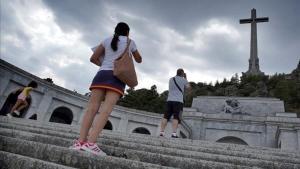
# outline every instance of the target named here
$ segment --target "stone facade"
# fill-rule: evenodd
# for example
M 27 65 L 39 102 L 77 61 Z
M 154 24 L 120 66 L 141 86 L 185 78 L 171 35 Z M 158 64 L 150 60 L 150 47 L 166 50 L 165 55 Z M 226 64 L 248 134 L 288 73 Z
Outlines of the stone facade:
M 30 95 L 31 101 L 29 108 L 22 116 L 24 118 L 29 118 L 36 114 L 37 121 L 44 122 L 49 122 L 49 121 L 65 123 L 73 125 L 79 125 L 84 113 L 88 101 L 88 97 L 69 90 L 48 82 L 42 79 L 16 67 L 0 59 L 0 108 L 5 107 L 5 103 L 9 95 L 19 88 L 26 86 L 32 79 L 38 83 L 38 88 L 33 91 Z M 158 135 L 160 128 L 160 121 L 163 115 L 116 106 L 115 107 L 108 121 L 107 128 L 116 131 L 127 133 L 137 132 L 138 133 L 146 133 L 154 136 Z M 191 131 L 186 123 L 184 122 L 179 126 L 178 134 L 182 137 L 190 137 Z M 169 136 L 171 132 L 171 124 L 166 127 L 167 136 Z M 6 112 L 1 111 L 3 116 Z
M 283 101 L 273 98 L 253 98 L 249 97 L 245 98 L 239 97 L 226 97 L 203 96 L 194 98 L 192 108 L 185 110 L 184 115 L 185 122 L 191 126 L 192 133 L 191 138 L 197 140 L 207 140 L 219 142 L 235 141 L 241 144 L 246 144 L 252 146 L 261 146 L 285 149 L 288 150 L 297 149 L 300 151 L 299 147 L 300 143 L 299 134 L 300 119 L 296 117 L 296 113 L 284 113 L 284 106 Z M 229 113 L 223 111 L 226 104 L 226 100 L 237 100 L 241 111 L 238 113 Z
M 236 100 L 239 105 L 241 113 L 241 114 L 245 114 L 255 116 L 274 116 L 274 114 L 280 112 L 284 112 L 284 104 L 281 100 L 274 98 L 251 97 L 228 97 L 208 96 L 198 96 L 196 99 L 195 97 L 191 106 L 195 108 L 200 112 L 208 114 L 215 113 L 220 113 L 224 112 L 224 108 L 227 104 L 226 105 L 226 101 L 231 100 Z
M 278 99 L 272 98 L 252 98 L 230 97 L 210 97 L 200 97 L 194 98 L 192 108 L 184 108 L 183 119 L 178 131 L 178 135 L 184 138 L 189 138 L 195 140 L 206 140 L 216 142 L 232 143 L 243 144 L 253 146 L 260 146 L 278 148 L 295 151 L 296 150 L 300 151 L 300 119 L 296 117 L 293 113 L 284 114 L 284 103 Z M 36 114 L 37 120 L 42 123 L 51 121 L 66 123 L 72 126 L 78 126 L 82 118 L 89 97 L 87 97 L 43 80 L 0 59 L 0 106 L 1 110 L 6 106 L 6 102 L 10 94 L 18 88 L 22 87 L 34 80 L 38 82 L 39 87 L 31 93 L 31 104 L 21 117 L 29 119 Z M 106 128 L 117 132 L 126 133 L 142 133 L 157 136 L 159 132 L 162 115 L 138 110 L 115 106 Z M 171 125 L 168 125 L 166 132 L 170 137 L 171 129 Z

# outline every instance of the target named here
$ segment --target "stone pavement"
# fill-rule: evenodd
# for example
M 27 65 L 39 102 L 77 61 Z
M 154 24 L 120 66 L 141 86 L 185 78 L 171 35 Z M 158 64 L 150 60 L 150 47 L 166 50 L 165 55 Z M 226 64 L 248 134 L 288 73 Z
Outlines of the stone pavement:
M 300 168 L 300 152 L 290 152 L 272 148 L 260 147 L 253 147 L 241 145 L 220 143 L 215 143 L 198 140 L 162 138 L 138 134 L 127 134 L 119 132 L 105 130 L 98 139 L 98 145 L 109 155 L 106 157 L 100 157 L 81 151 L 67 149 L 79 135 L 79 126 L 73 126 L 55 123 L 40 123 L 33 120 L 12 118 L 14 119 L 10 119 L 0 116 L 0 168 L 19 169 L 23 168 L 68 169 L 74 168 L 91 169 L 153 169 L 157 168 L 164 169 L 171 168 L 194 169 L 232 169 L 248 169 L 253 168 L 257 169 L 261 168 L 265 169 L 295 169 Z

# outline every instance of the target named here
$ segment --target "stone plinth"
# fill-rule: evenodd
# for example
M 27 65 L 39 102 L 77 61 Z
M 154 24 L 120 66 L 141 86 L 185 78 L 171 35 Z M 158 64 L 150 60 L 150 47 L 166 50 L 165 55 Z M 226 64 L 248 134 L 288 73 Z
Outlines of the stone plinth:
M 297 118 L 297 113 L 283 112 L 285 113 L 276 113 L 276 117 L 286 117 L 293 118 Z
M 278 142 L 278 147 L 283 150 L 294 151 L 300 148 L 299 143 L 300 145 L 300 140 L 298 138 L 298 133 L 300 133 L 300 131 L 298 127 L 290 128 L 292 127 L 280 127 L 277 132 L 276 135 Z
M 224 111 L 224 107 L 226 104 L 226 100 L 237 100 L 242 114 L 246 114 L 256 116 L 273 116 L 278 112 L 285 112 L 284 105 L 283 101 L 280 100 L 275 98 L 269 98 L 247 97 L 234 97 L 214 96 L 199 96 L 196 98 L 194 98 L 192 105 L 193 108 L 197 109 L 198 112 L 210 114 L 211 113 L 223 113 Z

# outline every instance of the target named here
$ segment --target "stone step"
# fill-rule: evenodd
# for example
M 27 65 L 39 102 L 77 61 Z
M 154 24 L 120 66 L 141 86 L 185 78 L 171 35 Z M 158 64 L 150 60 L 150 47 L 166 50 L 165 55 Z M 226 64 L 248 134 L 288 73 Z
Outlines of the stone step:
M 233 144 L 221 143 L 216 143 L 216 146 L 212 143 L 208 144 L 207 143 L 199 144 L 180 144 L 184 141 L 183 139 L 161 138 L 153 138 L 155 139 L 148 138 L 140 139 L 136 137 L 134 138 L 118 135 L 112 135 L 104 134 L 100 136 L 102 137 L 100 138 L 108 138 L 111 140 L 116 140 L 121 141 L 132 142 L 146 145 L 150 145 L 162 147 L 166 147 L 179 149 L 193 151 L 201 152 L 214 153 L 241 156 L 245 156 L 242 154 L 247 154 L 246 157 L 250 154 L 258 154 L 270 156 L 275 156 L 282 157 L 282 156 L 294 158 L 300 158 L 300 153 L 283 151 L 279 149 L 270 150 L 258 149 L 250 149 L 253 147 L 247 146 L 241 147 L 241 146 Z M 226 153 L 228 152 L 229 150 L 231 154 Z M 222 145 L 222 147 L 219 146 Z
M 175 145 L 173 144 L 192 146 L 192 147 L 207 148 L 213 147 L 215 149 L 227 151 L 228 150 L 237 151 L 242 152 L 240 151 L 258 154 L 275 155 L 281 156 L 290 157 L 300 158 L 300 152 L 298 151 L 293 152 L 285 151 L 278 149 L 264 147 L 248 146 L 234 144 L 218 143 L 200 140 L 180 139 L 163 139 L 151 136 L 139 134 L 129 134 L 112 131 L 104 130 L 102 136 L 103 137 L 110 137 L 114 139 L 120 139 L 123 141 L 137 142 L 143 144 L 150 144 L 159 146 L 159 145 L 163 146 L 167 144 Z M 56 123 L 47 122 L 41 123 L 33 120 L 16 118 L 10 119 L 5 118 L 7 117 L 0 117 L 0 122 L 7 123 L 11 123 L 28 126 L 41 128 L 51 130 L 78 134 L 79 130 L 79 126 L 74 126 Z
M 264 160 L 271 161 L 290 162 L 299 163 L 298 156 L 294 154 L 288 154 L 285 152 L 278 154 L 270 153 L 262 151 L 258 152 L 259 153 L 245 150 L 241 151 L 233 150 L 227 148 L 227 150 L 211 147 L 207 148 L 208 147 L 187 146 L 175 144 L 174 145 L 168 141 L 163 140 L 157 144 L 153 144 L 153 142 L 148 142 L 142 141 L 138 139 L 131 140 L 129 141 L 123 138 L 119 139 L 119 140 L 115 138 L 105 137 L 107 135 L 102 135 L 101 142 L 105 144 L 114 146 L 118 145 L 127 148 L 132 148 L 137 147 L 142 148 L 146 151 L 153 152 L 155 149 L 160 151 L 164 151 L 163 147 L 175 150 L 190 151 L 197 154 L 206 153 L 213 154 L 230 156 L 241 157 L 252 159 Z M 61 137 L 67 137 L 73 139 L 79 136 L 76 134 L 71 134 L 64 132 L 59 132 L 46 129 L 35 128 L 15 125 L 10 124 L 6 124 L 0 123 L 0 127 L 7 126 L 5 127 L 15 128 L 20 130 L 24 130 L 32 132 L 39 133 Z M 174 154 L 174 151 L 169 153 L 170 154 Z M 179 151 L 175 152 L 178 154 Z M 157 148 L 153 148 L 153 146 L 156 147 Z
M 205 153 L 174 149 L 170 148 L 163 148 L 152 146 L 126 142 L 122 143 L 114 140 L 101 139 L 100 143 L 104 151 L 109 153 L 110 155 L 114 155 L 123 157 L 125 156 L 130 159 L 139 160 L 146 162 L 154 163 L 158 163 L 162 165 L 175 166 L 180 166 L 180 168 L 186 167 L 191 168 L 198 165 L 196 161 L 190 160 L 192 159 L 221 162 L 234 164 L 246 166 L 254 166 L 266 168 L 273 168 L 274 165 L 278 168 L 290 168 L 299 167 L 300 160 L 291 158 L 279 157 L 271 157 L 267 156 L 268 160 L 262 160 L 247 158 L 231 156 L 232 155 L 224 155 Z M 49 137 L 49 136 L 41 134 L 30 133 L 22 131 L 15 130 L 2 128 L 0 135 L 2 135 L 14 137 L 52 144 L 66 147 L 67 146 L 71 145 L 72 140 L 75 136 L 70 138 L 65 134 L 66 137 L 62 138 L 54 136 Z M 185 161 L 189 161 L 188 165 L 183 162 Z M 178 157 L 187 158 L 183 160 Z M 257 157 L 262 156 L 260 155 L 256 155 Z M 115 142 L 112 144 L 108 143 Z M 176 163 L 173 162 L 176 160 Z M 176 157 L 169 157 L 174 156 Z
M 183 145 L 202 148 L 212 148 L 220 150 L 228 150 L 237 151 L 242 152 L 240 151 L 258 154 L 275 155 L 279 156 L 294 157 L 300 158 L 300 152 L 298 151 L 293 152 L 272 148 L 265 147 L 249 146 L 233 144 L 222 143 L 218 143 L 200 140 L 180 139 L 168 139 L 164 138 L 164 139 L 151 136 L 147 135 L 139 134 L 132 133 L 132 134 L 123 133 L 114 131 L 104 130 L 101 137 L 111 137 L 109 138 L 125 141 L 138 142 L 142 144 L 148 144 L 160 146 L 175 145 L 179 145 L 183 146 Z M 27 119 L 20 119 L 18 118 L 8 119 L 5 117 L 0 118 L 0 122 L 9 123 L 13 123 L 15 124 L 28 126 L 51 130 L 79 134 L 79 126 L 74 126 L 56 123 L 46 122 L 42 123 L 35 121 Z
M 83 151 L 78 152 L 78 151 L 63 147 L 47 144 L 14 138 L 4 136 L 0 136 L 0 150 L 11 153 L 29 157 L 37 159 L 71 167 L 79 168 L 84 169 L 89 168 L 93 168 L 118 169 L 174 169 L 174 167 L 168 167 L 147 163 L 132 160 L 110 156 L 103 157 L 94 155 Z
M 294 164 L 277 163 L 259 160 L 244 159 L 240 158 L 232 157 L 223 157 L 219 155 L 215 157 L 208 157 L 207 161 L 200 158 L 196 159 L 190 157 L 174 156 L 157 153 L 138 150 L 128 149 L 120 147 L 115 146 L 101 145 L 101 148 L 109 155 L 128 158 L 128 159 L 150 163 L 162 165 L 166 166 L 177 167 L 184 169 L 197 168 L 201 168 L 205 166 L 211 166 L 214 168 L 220 166 L 226 166 L 229 168 L 250 168 L 248 167 L 238 166 L 241 165 L 255 166 L 258 168 L 263 166 L 265 168 L 273 168 L 273 166 L 277 166 L 279 168 L 293 168 Z M 28 140 L 47 144 L 51 144 L 59 146 L 66 147 L 72 144 L 72 140 L 70 139 L 61 138 L 57 137 L 31 133 L 20 131 L 8 131 L 12 129 L 1 130 L 0 135 L 10 136 L 15 138 Z M 189 151 L 184 155 L 188 156 Z M 220 163 L 221 160 L 224 163 Z
M 74 169 L 76 168 L 60 165 L 53 163 L 45 161 L 32 158 L 20 155 L 2 151 L 0 151 L 0 168 L 3 169 Z

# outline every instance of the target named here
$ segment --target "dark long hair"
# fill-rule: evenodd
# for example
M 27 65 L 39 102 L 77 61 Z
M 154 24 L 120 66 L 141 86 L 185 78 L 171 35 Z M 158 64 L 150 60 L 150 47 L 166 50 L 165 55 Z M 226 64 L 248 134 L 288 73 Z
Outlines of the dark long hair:
M 37 82 L 36 81 L 32 81 L 26 86 L 28 87 L 37 88 L 38 86 Z
M 119 42 L 119 37 L 120 35 L 125 36 L 127 36 L 129 32 L 130 28 L 129 27 L 126 23 L 122 22 L 120 22 L 120 24 L 119 22 L 115 28 L 114 35 L 114 36 L 111 42 L 111 49 L 112 47 L 113 51 L 117 51 L 118 47 L 117 46 L 118 40 Z

